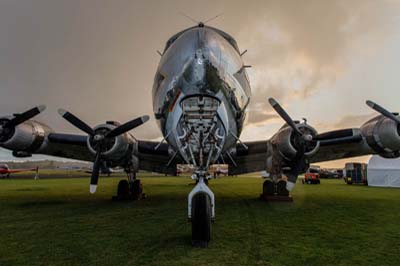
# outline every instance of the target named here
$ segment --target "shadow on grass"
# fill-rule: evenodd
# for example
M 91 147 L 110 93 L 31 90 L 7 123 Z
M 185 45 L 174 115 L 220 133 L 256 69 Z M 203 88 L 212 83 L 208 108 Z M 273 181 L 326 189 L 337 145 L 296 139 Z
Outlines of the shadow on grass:
M 62 205 L 67 203 L 67 202 L 60 200 L 46 200 L 44 201 L 38 201 L 26 202 L 19 204 L 19 207 L 24 208 L 36 207 L 43 206 L 47 206 Z
M 38 188 L 24 188 L 16 189 L 13 191 L 24 192 L 40 191 L 44 191 L 49 190 L 49 189 L 41 187 L 36 187 Z

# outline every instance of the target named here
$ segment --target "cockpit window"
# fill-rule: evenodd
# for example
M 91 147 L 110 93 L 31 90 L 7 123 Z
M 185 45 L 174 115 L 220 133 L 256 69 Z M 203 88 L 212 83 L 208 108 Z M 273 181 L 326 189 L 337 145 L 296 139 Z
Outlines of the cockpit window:
M 152 89 L 152 93 L 153 99 L 157 99 L 155 98 L 159 97 L 160 92 L 162 92 L 163 82 L 164 82 L 166 77 L 159 71 L 158 70 L 154 78 L 153 88 Z
M 242 67 L 239 71 L 234 74 L 234 76 L 240 84 L 243 89 L 248 96 L 251 94 L 251 90 L 250 90 L 248 77 L 244 67 Z
M 159 86 L 164 79 L 165 79 L 164 75 L 162 75 L 159 71 L 156 76 L 156 83 L 158 88 Z

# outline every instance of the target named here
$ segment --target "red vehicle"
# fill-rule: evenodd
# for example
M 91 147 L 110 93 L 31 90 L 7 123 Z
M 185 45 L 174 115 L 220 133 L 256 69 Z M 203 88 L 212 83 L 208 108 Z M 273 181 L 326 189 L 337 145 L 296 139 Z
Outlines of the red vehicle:
M 8 165 L 6 164 L 0 164 L 0 177 L 5 178 L 9 178 L 10 176 L 10 174 L 15 173 L 27 171 L 38 171 L 38 168 L 24 169 L 9 169 Z
M 320 184 L 320 177 L 318 173 L 306 173 L 304 177 L 304 179 L 302 179 L 302 183 L 305 184 Z

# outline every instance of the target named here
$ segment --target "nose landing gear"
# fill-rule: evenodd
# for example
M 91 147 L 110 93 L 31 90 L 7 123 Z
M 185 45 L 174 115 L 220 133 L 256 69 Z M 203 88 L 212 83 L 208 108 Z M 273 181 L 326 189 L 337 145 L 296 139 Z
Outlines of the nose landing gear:
M 199 176 L 198 182 L 188 196 L 188 217 L 192 224 L 192 245 L 196 247 L 207 247 L 209 242 L 211 238 L 211 223 L 215 218 L 215 202 L 214 193 L 210 190 L 205 181 L 204 175 Z

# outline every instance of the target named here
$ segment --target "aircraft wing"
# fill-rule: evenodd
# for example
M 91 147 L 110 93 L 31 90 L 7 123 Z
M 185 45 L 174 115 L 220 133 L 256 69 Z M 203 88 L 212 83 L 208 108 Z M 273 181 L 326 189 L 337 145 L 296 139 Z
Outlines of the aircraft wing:
M 93 161 L 94 155 L 88 150 L 87 145 L 87 136 L 83 135 L 68 134 L 54 133 L 50 133 L 47 138 L 48 142 L 44 149 L 39 152 L 42 154 L 54 156 L 71 159 L 86 161 Z
M 269 141 L 253 141 L 251 142 L 246 142 L 242 144 L 240 143 L 236 145 L 236 151 L 231 153 L 227 152 L 226 154 L 222 156 L 224 163 L 228 164 L 228 175 L 236 175 L 254 172 L 262 171 L 266 170 L 266 164 L 267 158 L 271 152 L 269 146 Z
M 226 154 L 229 159 L 229 174 L 238 174 L 265 170 L 275 178 L 279 178 L 283 174 L 287 175 L 292 188 L 299 174 L 304 173 L 308 169 L 310 164 L 320 162 L 372 154 L 377 154 L 385 158 L 396 158 L 400 157 L 400 116 L 396 113 L 391 112 L 379 105 L 371 101 L 366 101 L 366 104 L 380 114 L 362 124 L 360 128 L 341 129 L 318 134 L 316 130 L 305 121 L 301 122 L 292 120 L 288 114 L 278 102 L 274 99 L 270 97 L 269 102 L 273 108 L 286 123 L 267 141 L 263 141 L 244 143 L 239 142 L 233 152 Z
M 128 131 L 134 129 L 149 120 L 149 116 L 142 116 L 129 121 L 123 124 L 111 121 L 105 124 L 92 128 L 76 116 L 69 112 L 63 109 L 59 109 L 59 114 L 70 123 L 87 134 L 81 135 L 56 133 L 47 125 L 31 119 L 45 110 L 45 106 L 41 105 L 32 108 L 24 112 L 10 116 L 0 117 L 0 146 L 13 151 L 14 157 L 28 157 L 34 154 L 40 154 L 78 160 L 94 162 L 96 167 L 93 183 L 97 182 L 97 171 L 102 162 L 106 162 L 113 166 L 120 166 L 131 171 L 140 170 L 145 170 L 162 173 L 176 174 L 176 164 L 182 162 L 179 156 L 169 150 L 169 145 L 164 143 L 145 141 L 137 141 Z M 88 141 L 89 135 L 92 138 Z
M 151 141 L 146 141 L 138 140 L 138 149 L 139 169 L 153 172 L 162 173 L 173 175 L 177 174 L 176 164 L 180 164 L 184 163 L 183 159 L 177 154 L 169 152 L 169 145 L 166 143 L 162 143 Z
M 370 148 L 366 142 L 366 138 L 362 136 L 360 129 L 355 128 L 353 129 L 347 129 L 331 131 L 319 134 L 320 140 L 320 145 L 318 151 L 310 157 L 308 159 L 309 163 L 314 163 L 347 158 L 377 153 Z M 272 139 L 265 141 L 257 141 L 238 143 L 236 147 L 236 152 L 229 155 L 225 155 L 224 158 L 229 166 L 229 174 L 234 175 L 267 170 L 267 159 L 275 155 L 278 151 L 274 147 Z M 287 167 L 283 159 L 281 167 Z
M 347 129 L 327 132 L 320 135 L 324 137 L 321 141 L 320 148 L 316 154 L 310 158 L 310 163 L 312 163 L 354 157 L 364 155 L 371 154 L 371 149 L 369 149 L 362 137 L 359 129 Z M 271 155 L 270 141 L 254 141 L 241 144 L 237 144 L 236 153 L 226 154 L 223 156 L 224 160 L 229 166 L 229 174 L 242 174 L 252 172 L 262 171 L 266 169 L 266 165 L 267 157 Z M 168 144 L 151 141 L 137 140 L 138 150 L 137 156 L 139 161 L 139 169 L 153 172 L 171 174 L 176 174 L 176 164 L 184 163 L 179 155 L 174 156 L 170 154 Z M 51 133 L 48 138 L 49 142 L 48 148 L 42 152 L 43 154 L 79 160 L 92 161 L 94 156 L 88 149 L 86 143 L 87 136 L 67 134 Z M 157 144 L 159 146 L 156 150 Z
M 366 139 L 361 133 L 360 129 L 355 128 L 351 129 L 336 130 L 320 134 L 320 147 L 316 154 L 309 158 L 310 163 L 314 163 L 327 161 L 354 157 L 372 154 L 376 153 L 367 145 Z
M 25 172 L 32 171 L 36 171 L 36 169 L 10 169 L 12 170 L 8 170 L 4 173 L 10 173 L 8 174 L 14 173 Z
M 138 160 L 140 170 L 144 170 L 161 173 L 171 174 L 176 174 L 176 163 L 183 163 L 179 155 L 174 156 L 169 153 L 169 145 L 165 143 L 161 143 L 152 141 L 143 141 L 139 140 L 133 144 L 138 146 L 134 153 Z M 34 153 L 37 153 L 65 158 L 86 161 L 93 161 L 94 155 L 89 150 L 87 146 L 87 136 L 83 135 L 68 134 L 54 133 L 50 133 L 47 137 L 47 142 L 44 148 Z

